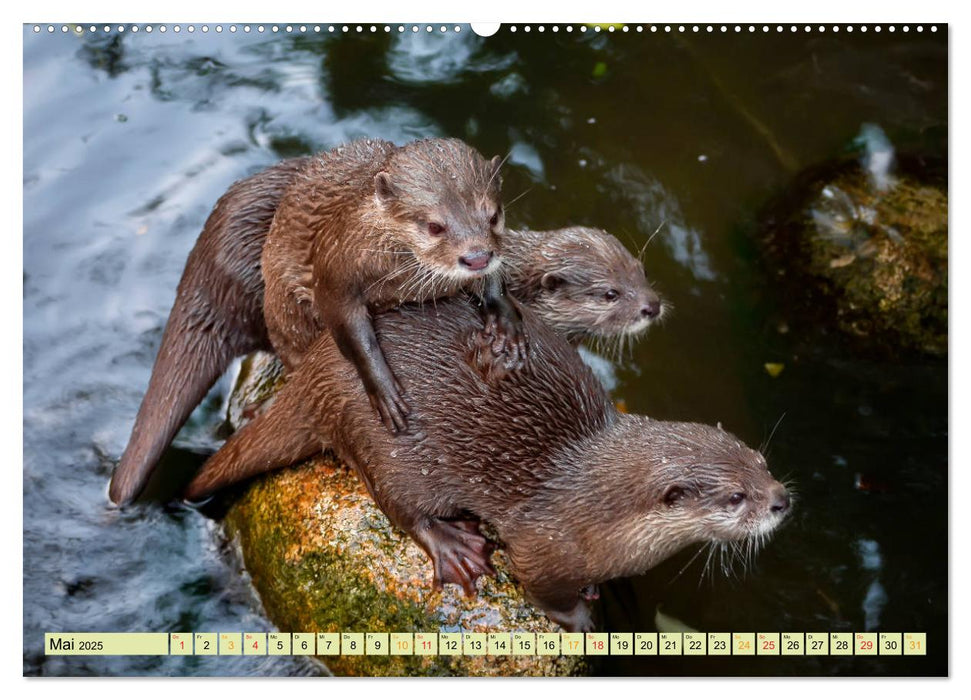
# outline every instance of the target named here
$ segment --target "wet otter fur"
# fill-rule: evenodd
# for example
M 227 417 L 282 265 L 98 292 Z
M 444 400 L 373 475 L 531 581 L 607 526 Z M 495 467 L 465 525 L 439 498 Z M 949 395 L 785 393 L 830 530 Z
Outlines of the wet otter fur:
M 426 139 L 399 146 L 380 140 L 359 140 L 313 157 L 299 173 L 280 202 L 263 250 L 264 314 L 272 346 L 289 371 L 298 366 L 304 352 L 325 328 L 332 334 L 340 350 L 357 368 L 373 408 L 392 433 L 406 428 L 408 407 L 401 395 L 403 388 L 389 367 L 373 329 L 370 314 L 406 302 L 430 301 L 474 289 L 482 300 L 487 324 L 496 337 L 497 349 L 509 357 L 510 366 L 521 367 L 528 353 L 517 308 L 507 295 L 500 269 L 505 223 L 500 197 L 499 156 L 489 161 L 459 139 Z
M 187 261 L 166 326 L 147 390 L 138 412 L 130 438 L 109 486 L 109 498 L 116 504 L 127 504 L 140 493 L 162 454 L 191 413 L 233 359 L 259 349 L 272 350 L 263 314 L 264 287 L 259 258 L 280 199 L 310 158 L 296 158 L 282 162 L 234 185 L 219 199 Z
M 653 323 L 661 320 L 668 308 L 647 281 L 642 262 L 631 254 L 618 239 L 601 229 L 573 226 L 553 231 L 516 230 L 505 242 L 508 267 L 509 291 L 520 301 L 527 304 L 555 330 L 573 343 L 587 342 L 601 348 L 613 345 L 619 349 L 645 331 Z
M 285 458 L 296 462 L 329 444 L 358 474 L 381 509 L 427 552 L 433 563 L 435 584 L 457 583 L 470 593 L 478 576 L 491 572 L 491 545 L 478 531 L 476 519 L 491 523 L 506 549 L 512 571 L 534 603 L 567 630 L 590 630 L 593 624 L 586 600 L 597 583 L 645 571 L 691 543 L 762 542 L 783 519 L 789 507 L 788 493 L 768 472 L 764 458 L 722 429 L 694 423 L 664 422 L 618 412 L 575 350 L 527 308 L 523 311 L 533 355 L 527 368 L 509 373 L 494 353 L 471 301 L 457 298 L 420 308 L 408 307 L 378 315 L 374 326 L 413 409 L 409 430 L 394 436 L 369 417 L 369 404 L 354 370 L 327 334 L 321 335 L 270 407 L 237 433 L 203 467 L 186 492 L 193 499 L 212 491 L 214 484 L 237 481 Z
M 313 157 L 292 158 L 235 183 L 217 202 L 188 260 L 166 327 L 147 391 L 138 412 L 129 443 L 112 478 L 108 497 L 119 506 L 131 502 L 141 491 L 162 454 L 190 414 L 234 358 L 258 350 L 274 351 L 263 313 L 264 286 L 261 262 L 266 238 L 280 202 Z M 634 337 L 647 323 L 661 318 L 667 305 L 658 307 L 658 315 L 652 317 L 656 296 L 644 276 L 643 266 L 614 237 L 598 228 L 572 227 L 550 231 L 508 231 L 504 243 L 507 274 L 512 295 L 532 305 L 540 316 L 574 343 L 585 340 L 600 344 Z M 597 288 L 597 294 L 586 294 L 587 286 Z M 610 290 L 616 290 L 619 296 L 608 300 Z

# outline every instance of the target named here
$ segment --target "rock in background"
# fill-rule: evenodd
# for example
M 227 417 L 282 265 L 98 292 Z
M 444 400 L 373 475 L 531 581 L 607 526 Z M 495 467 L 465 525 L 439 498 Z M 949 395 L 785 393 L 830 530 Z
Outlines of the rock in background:
M 763 223 L 764 238 L 775 274 L 786 283 L 787 303 L 800 304 L 802 311 L 824 326 L 835 326 L 866 352 L 893 356 L 910 354 L 943 355 L 947 354 L 948 252 L 948 205 L 946 172 L 942 163 L 910 156 L 896 156 L 880 129 L 867 124 L 859 137 L 865 153 L 859 158 L 839 160 L 803 171 L 784 195 L 772 204 Z

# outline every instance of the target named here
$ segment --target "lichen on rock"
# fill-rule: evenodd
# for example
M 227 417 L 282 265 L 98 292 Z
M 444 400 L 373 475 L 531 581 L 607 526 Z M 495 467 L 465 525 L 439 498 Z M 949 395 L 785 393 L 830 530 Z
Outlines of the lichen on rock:
M 947 353 L 948 241 L 948 207 L 946 183 L 922 159 L 900 158 L 896 175 L 880 179 L 857 160 L 844 160 L 815 167 L 802 173 L 784 195 L 774 202 L 764 223 L 765 241 L 777 275 L 789 283 L 792 299 L 801 301 L 804 309 L 821 323 L 831 323 L 866 349 L 883 354 L 919 353 L 939 356 Z
M 257 478 L 230 505 L 224 521 L 228 536 L 239 543 L 245 565 L 269 617 L 282 632 L 488 632 L 550 632 L 559 629 L 525 599 L 521 588 L 510 578 L 501 549 L 492 556 L 498 576 L 479 580 L 477 597 L 465 598 L 458 586 L 446 585 L 443 590 L 433 590 L 431 561 L 408 536 L 396 529 L 372 501 L 361 481 L 332 455 L 326 454 L 302 464 Z M 588 670 L 583 656 L 415 656 L 331 656 L 319 658 L 336 675 L 401 676 L 424 675 L 580 675 Z M 242 416 L 268 398 L 282 382 L 275 359 L 265 354 L 246 361 L 230 402 L 230 415 Z

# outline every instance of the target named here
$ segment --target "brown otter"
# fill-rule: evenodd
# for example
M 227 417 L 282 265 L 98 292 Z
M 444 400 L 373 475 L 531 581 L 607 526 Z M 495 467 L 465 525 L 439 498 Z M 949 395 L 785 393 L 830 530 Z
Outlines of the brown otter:
M 272 350 L 263 316 L 264 285 L 259 262 L 266 236 L 281 198 L 310 158 L 296 158 L 285 161 L 232 185 L 217 203 L 189 257 L 164 332 L 149 384 L 138 412 L 129 442 L 110 483 L 109 498 L 116 504 L 127 504 L 141 491 L 162 454 L 191 413 L 234 357 L 259 349 Z
M 629 253 L 620 241 L 602 229 L 575 226 L 552 231 L 526 231 L 510 230 L 506 243 L 509 292 L 533 310 L 538 317 L 571 343 L 592 342 L 601 348 L 614 343 L 620 349 L 624 341 L 635 337 L 663 315 L 665 307 L 647 281 L 640 261 Z M 259 471 L 269 471 L 287 466 L 296 459 L 288 450 L 278 462 L 264 461 Z M 227 472 L 221 481 L 209 484 L 211 491 L 229 486 L 235 478 Z M 260 411 L 259 403 L 246 407 L 242 416 L 248 420 Z M 239 455 L 236 464 L 247 464 L 246 455 Z M 322 446 L 316 440 L 312 446 L 314 452 Z M 246 471 L 247 478 L 256 475 L 251 471 Z
M 289 371 L 298 366 L 303 355 L 323 329 L 329 330 L 341 351 L 357 368 L 373 408 L 392 433 L 406 428 L 408 408 L 401 395 L 403 389 L 388 366 L 369 314 L 409 301 L 420 302 L 451 296 L 462 290 L 477 289 L 482 300 L 488 328 L 493 331 L 498 348 L 516 368 L 524 363 L 527 351 L 518 310 L 506 293 L 500 269 L 505 226 L 500 197 L 499 156 L 488 162 L 472 148 L 458 139 L 427 139 L 400 146 L 381 140 L 360 140 L 316 156 L 299 173 L 278 206 L 263 249 L 264 314 L 272 346 Z
M 584 341 L 622 345 L 624 341 L 640 334 L 652 323 L 661 319 L 667 307 L 647 282 L 642 262 L 630 253 L 617 238 L 600 229 L 576 226 L 553 231 L 511 231 L 505 245 L 508 267 L 509 291 L 519 300 L 527 304 L 556 331 L 575 344 Z
M 236 183 L 219 199 L 188 259 L 147 390 L 139 410 L 129 443 L 113 476 L 108 495 L 114 503 L 125 504 L 138 495 L 159 458 L 198 403 L 234 357 L 258 350 L 273 351 L 263 314 L 264 289 L 261 260 L 264 243 L 280 201 L 312 157 L 289 159 Z M 510 292 L 533 305 L 540 317 L 575 342 L 586 339 L 603 342 L 613 338 L 633 337 L 650 320 L 657 298 L 644 276 L 643 267 L 615 238 L 598 229 L 575 227 L 545 232 L 508 231 L 505 243 Z M 587 294 L 585 284 L 595 285 L 597 294 Z M 517 244 L 521 236 L 529 245 Z
M 588 630 L 593 625 L 586 601 L 601 581 L 645 571 L 685 546 L 703 542 L 761 541 L 780 523 L 790 506 L 786 489 L 771 477 L 762 456 L 722 429 L 699 424 L 663 422 L 619 412 L 572 347 L 524 308 L 524 321 L 531 339 L 531 362 L 522 371 L 508 372 L 492 352 L 492 337 L 484 334 L 475 309 L 468 299 L 455 298 L 425 308 L 407 307 L 378 315 L 374 324 L 390 364 L 406 388 L 412 411 L 409 430 L 394 436 L 369 419 L 369 406 L 352 365 L 342 358 L 331 336 L 323 333 L 269 408 L 237 433 L 206 463 L 186 493 L 192 499 L 213 491 L 213 484 L 236 481 L 282 460 L 296 461 L 317 452 L 323 440 L 355 469 L 382 510 L 421 545 L 433 561 L 435 584 L 456 583 L 471 591 L 477 578 L 490 570 L 490 544 L 476 529 L 476 518 L 491 524 L 506 547 L 512 571 L 533 601 L 566 630 Z

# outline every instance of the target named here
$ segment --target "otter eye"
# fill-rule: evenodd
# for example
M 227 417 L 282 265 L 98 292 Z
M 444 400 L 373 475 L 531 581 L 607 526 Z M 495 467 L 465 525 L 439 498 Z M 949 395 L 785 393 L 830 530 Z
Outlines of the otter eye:
M 490 225 L 494 227 L 498 224 L 499 216 L 499 214 L 498 209 L 492 216 L 490 219 Z
M 745 494 L 741 492 L 736 492 L 731 495 L 728 502 L 732 505 L 738 505 L 743 502 L 746 498 Z
M 608 301 L 612 301 L 616 300 L 619 296 L 619 292 L 613 289 L 609 289 L 604 295 L 604 298 Z
M 434 222 L 429 222 L 427 226 L 429 233 L 434 236 L 441 235 L 445 231 L 445 227 L 441 224 Z
M 686 494 L 684 488 L 677 486 L 671 486 L 665 493 L 663 499 L 666 504 L 670 506 L 683 499 Z

